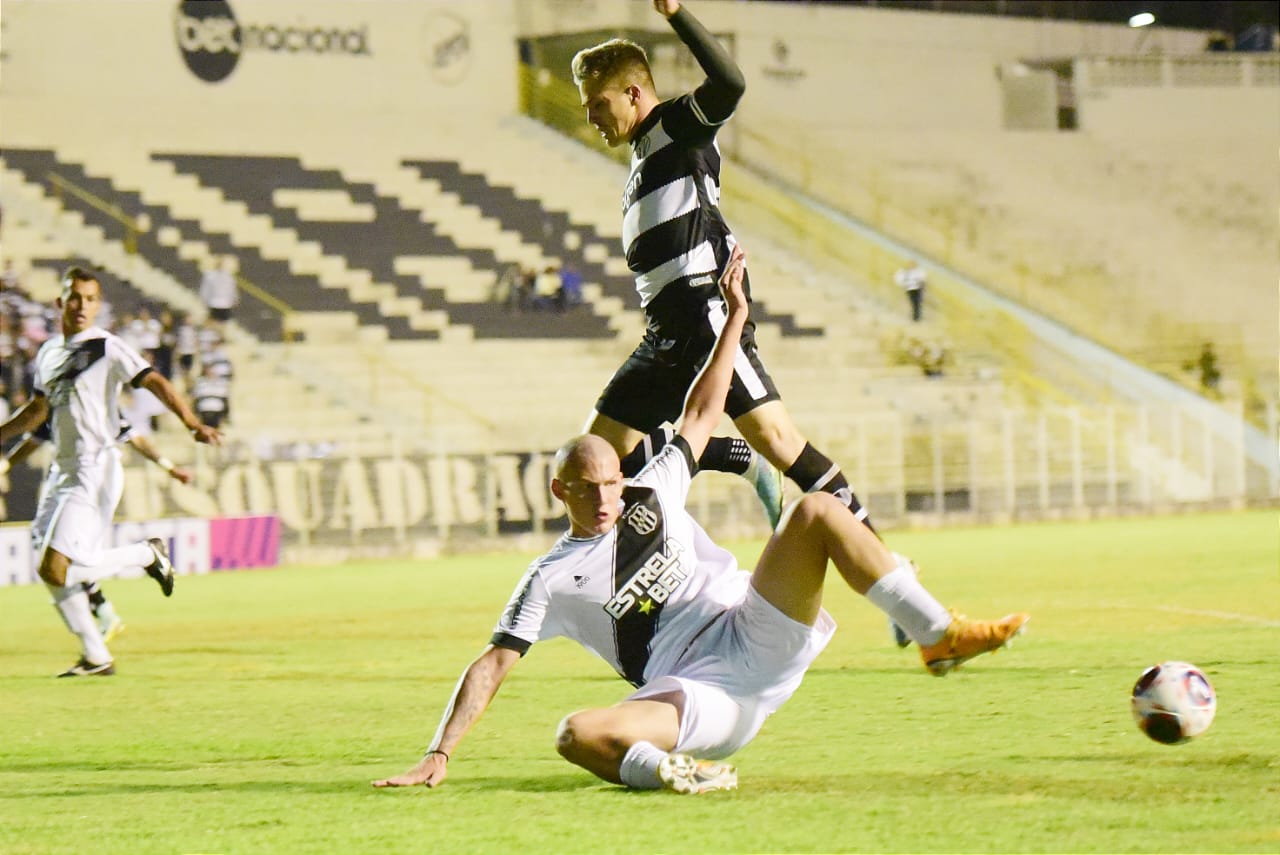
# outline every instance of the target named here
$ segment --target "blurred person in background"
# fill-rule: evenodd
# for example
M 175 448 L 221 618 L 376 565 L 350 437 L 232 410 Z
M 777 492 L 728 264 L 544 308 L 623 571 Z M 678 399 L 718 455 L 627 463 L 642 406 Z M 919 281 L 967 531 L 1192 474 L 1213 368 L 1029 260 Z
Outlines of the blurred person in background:
M 101 284 L 94 273 L 74 266 L 64 273 L 57 303 L 62 334 L 47 341 L 36 356 L 34 376 L 35 396 L 0 426 L 0 446 L 50 421 L 59 476 L 51 491 L 52 512 L 44 529 L 33 526 L 33 535 L 40 539 L 39 575 L 52 594 L 57 611 L 81 645 L 81 657 L 59 677 L 98 676 L 114 674 L 113 660 L 93 617 L 82 584 L 115 575 L 125 568 L 140 566 L 159 584 L 165 596 L 172 595 L 175 575 L 164 543 L 158 537 L 110 549 L 105 548 L 106 527 L 115 508 L 105 509 L 102 496 L 114 472 L 120 428 L 118 409 L 120 389 L 125 383 L 150 390 L 180 420 L 196 442 L 217 444 L 220 432 L 199 421 L 171 384 L 117 336 L 94 325 L 102 304 Z

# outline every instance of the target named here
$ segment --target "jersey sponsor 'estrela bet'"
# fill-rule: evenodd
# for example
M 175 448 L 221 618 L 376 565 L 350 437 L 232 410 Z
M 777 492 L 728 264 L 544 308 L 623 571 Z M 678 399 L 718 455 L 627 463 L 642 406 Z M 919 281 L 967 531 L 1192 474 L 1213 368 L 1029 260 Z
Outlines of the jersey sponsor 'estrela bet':
M 731 553 L 717 546 L 684 509 L 694 466 L 688 445 L 678 435 L 623 490 L 621 515 L 611 531 L 593 538 L 561 537 L 549 552 L 532 564 L 516 588 L 494 632 L 492 643 L 524 653 L 535 641 L 561 636 L 571 638 L 609 663 L 622 676 L 636 687 L 672 671 L 694 636 L 727 607 L 739 601 L 749 580 Z

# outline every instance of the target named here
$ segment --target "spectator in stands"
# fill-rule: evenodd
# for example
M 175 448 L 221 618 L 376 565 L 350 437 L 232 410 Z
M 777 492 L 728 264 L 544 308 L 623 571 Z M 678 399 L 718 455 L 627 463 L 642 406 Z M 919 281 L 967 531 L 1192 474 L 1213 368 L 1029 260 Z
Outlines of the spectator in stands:
M 669 789 L 686 795 L 737 787 L 736 769 L 722 761 L 750 743 L 770 715 L 788 701 L 836 630 L 835 621 L 822 606 L 827 569 L 833 565 L 844 583 L 911 631 L 928 671 L 941 677 L 962 662 L 1005 646 L 1030 618 L 1023 612 L 995 621 L 973 621 L 953 615 L 919 583 L 907 559 L 890 551 L 828 494 L 809 495 L 795 503 L 747 576 L 730 553 L 714 544 L 686 508 L 696 463 L 722 416 L 748 311 L 739 253 L 723 274 L 727 309 L 720 339 L 690 390 L 676 438 L 627 486 L 616 452 L 600 436 L 578 436 L 556 454 L 551 489 L 569 516 L 569 530 L 520 580 L 486 647 L 462 674 L 425 755 L 407 773 L 373 782 L 374 787 L 439 786 L 446 778 L 451 757 L 494 698 L 506 676 L 534 643 L 564 635 L 600 657 L 636 689 L 618 703 L 575 712 L 563 718 L 556 736 L 556 750 L 566 760 L 607 781 L 635 789 Z
M 177 326 L 174 313 L 166 307 L 161 310 L 158 320 L 160 325 L 159 344 L 154 350 L 154 363 L 157 370 L 168 379 L 172 380 L 177 333 Z
M 210 318 L 220 325 L 231 319 L 233 310 L 238 303 L 238 287 L 233 269 L 235 261 L 229 254 L 221 259 L 213 259 L 202 276 L 199 291 L 200 297 L 208 309 Z
M 1220 390 L 1221 372 L 1218 365 L 1218 357 L 1211 341 L 1205 341 L 1196 363 L 1199 372 L 1201 389 L 1208 396 L 1214 398 L 1220 397 Z
M 646 315 L 645 337 L 604 389 L 587 424 L 587 430 L 606 439 L 623 458 L 623 474 L 633 474 L 643 462 L 632 454 L 650 455 L 667 441 L 667 424 L 677 419 L 691 383 L 713 347 L 725 310 L 716 282 L 738 244 L 709 189 L 719 188 L 719 155 L 715 140 L 717 129 L 733 115 L 746 85 L 741 71 L 719 41 L 678 0 L 654 0 L 654 6 L 694 56 L 707 78 L 694 92 L 660 102 L 645 51 L 635 43 L 616 38 L 578 52 L 571 65 L 587 118 L 611 148 L 629 143 L 634 165 L 624 198 L 623 234 L 626 253 Z M 712 443 L 698 462 L 699 468 L 739 473 L 752 480 L 775 525 L 774 503 L 781 495 L 774 466 L 806 492 L 824 491 L 835 496 L 870 529 L 872 524 L 838 465 L 808 442 L 793 421 L 763 363 L 754 339 L 754 322 L 748 318 L 725 410 L 750 446 L 742 453 L 730 442 L 722 455 Z M 750 302 L 750 284 L 743 285 Z
M 895 281 L 905 292 L 909 300 L 913 322 L 921 322 L 928 273 L 919 266 L 915 260 L 910 260 L 906 266 L 895 273 Z
M 490 296 L 490 301 L 496 304 L 514 307 L 518 297 L 519 281 L 522 274 L 519 264 L 514 262 L 507 265 L 496 278 Z
M 555 265 L 549 264 L 535 277 L 532 307 L 535 311 L 549 311 L 555 309 L 558 303 L 558 294 L 560 287 L 560 278 Z
M 560 273 L 560 282 L 558 294 L 558 309 L 563 312 L 581 305 L 584 301 L 582 286 L 582 277 L 571 264 L 566 263 L 561 266 Z
M 199 349 L 198 330 L 188 313 L 184 312 L 177 317 L 174 346 L 177 366 L 181 373 L 183 379 L 189 386 L 193 379 L 193 374 Z
M 0 275 L 0 288 L 7 290 L 16 290 L 21 288 L 21 279 L 15 268 L 12 259 L 5 259 L 3 271 Z
M 221 375 L 216 363 L 205 362 L 203 366 L 201 377 L 196 380 L 192 390 L 193 407 L 201 421 L 213 428 L 220 428 L 229 420 L 230 400 L 230 382 L 228 378 Z

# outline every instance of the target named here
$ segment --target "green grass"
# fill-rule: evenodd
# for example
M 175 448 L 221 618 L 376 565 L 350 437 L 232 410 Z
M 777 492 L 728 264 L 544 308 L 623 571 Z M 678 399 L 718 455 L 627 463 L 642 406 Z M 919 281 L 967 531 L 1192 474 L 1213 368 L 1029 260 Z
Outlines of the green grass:
M 421 562 L 373 562 L 182 578 L 169 602 L 145 579 L 107 584 L 130 629 L 114 646 L 119 673 L 114 679 L 53 680 L 77 653 L 40 588 L 0 589 L 0 853 L 469 852 L 1208 851 L 1280 852 L 1280 572 L 1274 511 L 892 534 L 891 544 L 919 560 L 926 585 L 945 602 L 978 616 L 1027 608 L 1034 616 L 1025 640 L 942 680 L 925 675 L 912 652 L 892 648 L 880 613 L 832 581 L 827 605 L 842 627 L 797 694 L 738 757 L 741 790 L 698 797 L 623 792 L 559 760 L 551 744 L 558 719 L 573 709 L 615 702 L 628 688 L 603 665 L 562 640 L 537 646 L 510 677 L 492 708 L 459 750 L 443 788 L 375 791 L 368 782 L 411 766 L 427 742 L 460 670 L 484 644 L 529 555 L 463 557 Z M 1219 694 L 1218 719 L 1205 737 L 1169 748 L 1145 739 L 1129 718 L 1128 691 L 1145 665 L 1176 657 L 1205 667 Z M 753 556 L 759 544 L 740 544 L 740 555 Z

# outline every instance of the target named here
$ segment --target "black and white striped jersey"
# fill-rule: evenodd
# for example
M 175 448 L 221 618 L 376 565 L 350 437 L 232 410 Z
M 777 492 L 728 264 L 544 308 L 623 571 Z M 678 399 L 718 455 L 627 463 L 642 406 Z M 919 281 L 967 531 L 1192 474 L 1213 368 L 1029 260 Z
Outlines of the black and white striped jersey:
M 708 297 L 717 296 L 717 273 L 727 261 L 735 241 L 719 210 L 721 156 L 715 137 L 721 123 L 708 120 L 691 93 L 656 105 L 633 135 L 631 172 L 623 194 L 623 248 L 643 306 L 653 314 L 650 304 L 670 286 L 679 296 L 666 295 L 661 303 L 661 314 L 670 315 L 693 306 L 704 307 Z
M 637 687 L 672 670 L 694 636 L 714 617 L 743 597 L 749 580 L 732 554 L 716 545 L 684 508 L 692 473 L 691 452 L 681 437 L 675 437 L 623 491 L 623 509 L 613 529 L 594 538 L 561 537 L 548 553 L 535 561 L 521 579 L 496 626 L 491 643 L 524 653 L 535 641 L 556 637 L 568 637 L 606 661 L 623 677 Z

